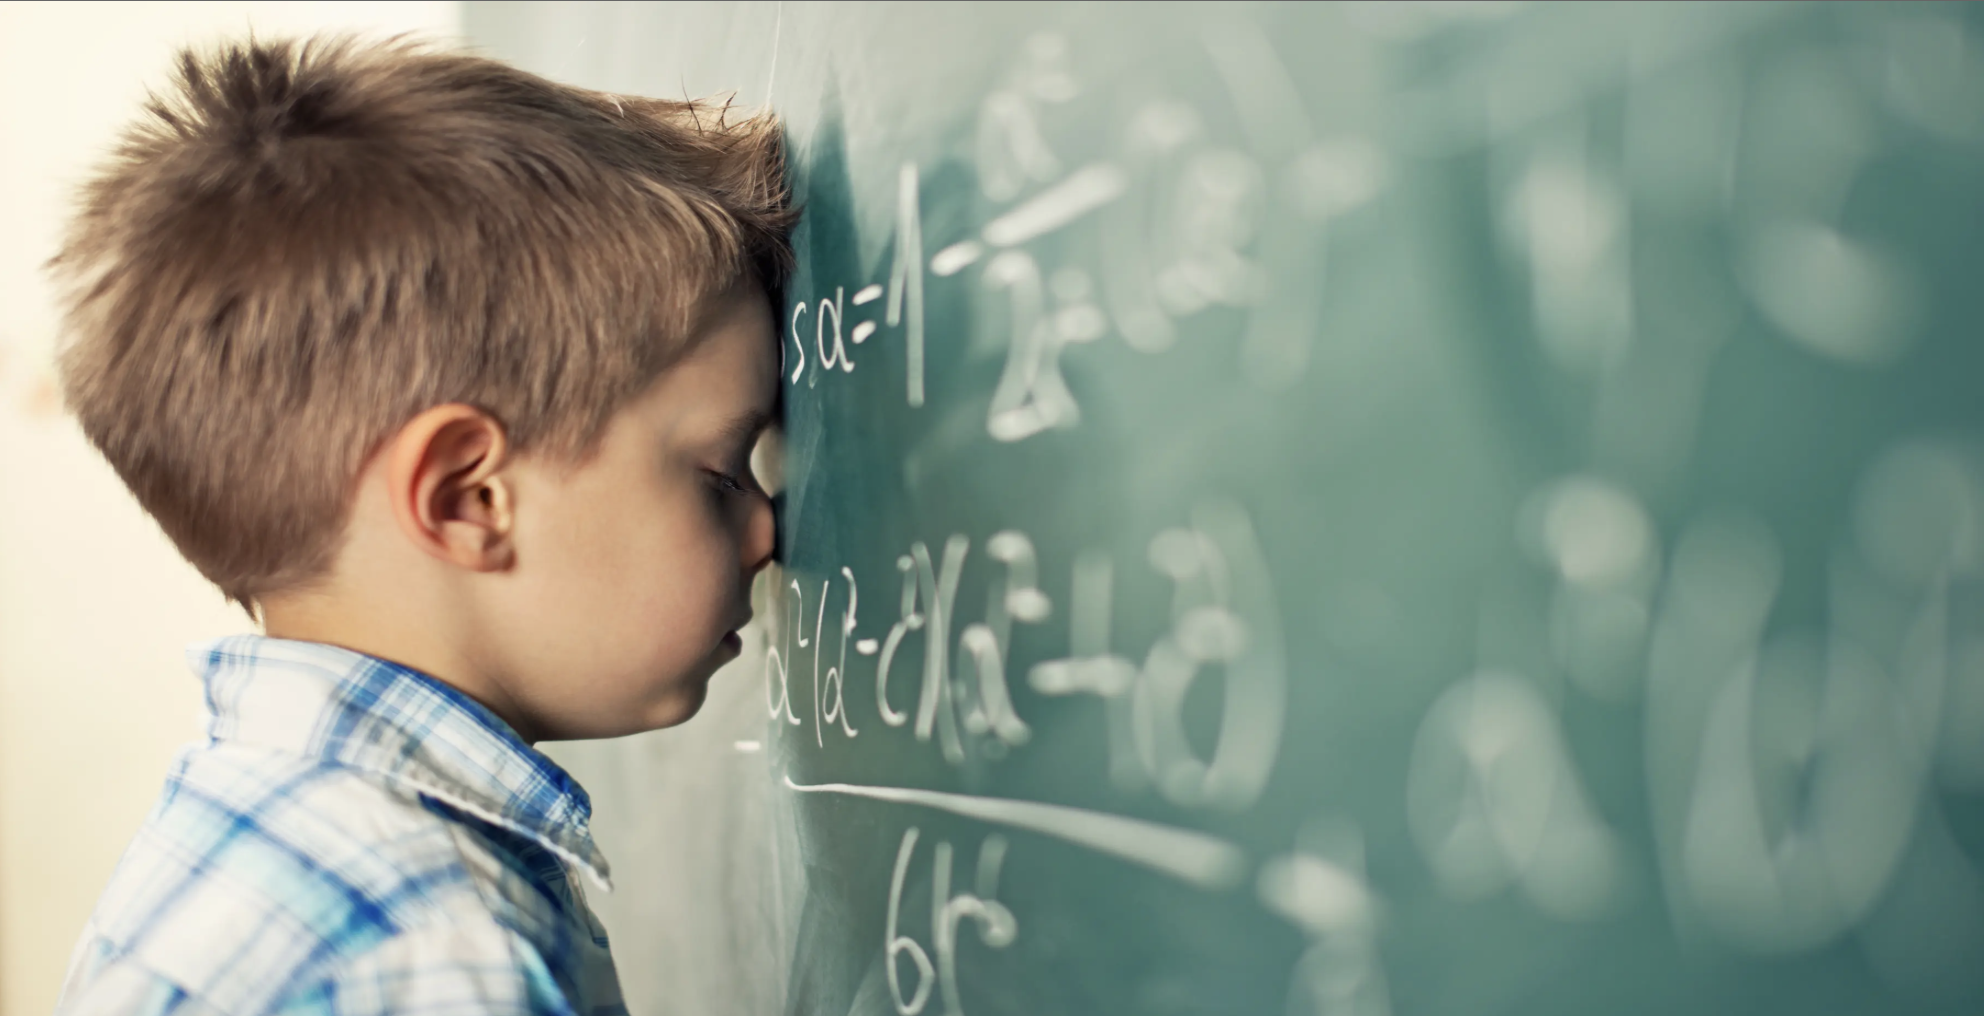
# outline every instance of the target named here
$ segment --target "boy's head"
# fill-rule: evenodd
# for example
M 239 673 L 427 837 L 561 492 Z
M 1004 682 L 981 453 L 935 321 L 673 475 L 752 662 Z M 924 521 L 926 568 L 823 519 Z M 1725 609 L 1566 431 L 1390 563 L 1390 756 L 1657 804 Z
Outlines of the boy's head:
M 776 348 L 768 301 L 789 256 L 780 142 L 774 121 L 695 103 L 617 97 L 558 85 L 490 60 L 412 45 L 324 41 L 241 44 L 181 58 L 175 90 L 154 100 L 87 191 L 53 271 L 67 291 L 69 338 L 60 361 L 65 395 L 87 434 L 187 558 L 232 599 L 262 608 L 274 635 L 279 610 L 328 641 L 379 640 L 354 647 L 390 656 L 409 637 L 447 645 L 397 650 L 468 686 L 532 736 L 594 736 L 666 724 L 694 712 L 701 686 L 612 693 L 586 686 L 704 676 L 733 651 L 748 579 L 770 554 L 770 509 L 743 460 L 776 395 Z M 538 673 L 563 661 L 570 697 L 596 692 L 594 706 L 559 704 Z

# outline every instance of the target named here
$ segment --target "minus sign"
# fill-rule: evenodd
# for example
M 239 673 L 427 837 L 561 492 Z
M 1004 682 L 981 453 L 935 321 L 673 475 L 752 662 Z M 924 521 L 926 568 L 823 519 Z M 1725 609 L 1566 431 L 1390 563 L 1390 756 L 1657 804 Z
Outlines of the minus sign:
M 864 638 L 856 642 L 855 647 L 858 654 L 865 655 L 873 655 L 878 651 L 879 647 L 877 640 L 870 638 Z
M 932 272 L 941 277 L 945 277 L 955 274 L 976 261 L 984 254 L 984 249 L 977 241 L 965 240 L 952 245 L 941 250 L 932 258 L 930 266 Z
M 738 740 L 734 742 L 734 749 L 741 753 L 754 753 L 760 751 L 762 747 L 762 742 L 755 740 Z

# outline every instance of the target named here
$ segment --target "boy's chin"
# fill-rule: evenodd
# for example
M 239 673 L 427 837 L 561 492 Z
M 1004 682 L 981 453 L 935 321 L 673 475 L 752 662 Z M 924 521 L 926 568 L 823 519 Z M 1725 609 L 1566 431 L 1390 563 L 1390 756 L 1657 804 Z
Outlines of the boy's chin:
M 642 725 L 639 729 L 627 731 L 630 734 L 665 729 L 680 725 L 693 718 L 700 711 L 706 696 L 700 689 L 691 696 L 686 694 L 681 700 L 671 701 L 671 709 L 656 716 L 653 721 Z
M 611 715 L 595 716 L 587 731 L 560 735 L 549 739 L 566 740 L 612 738 L 672 727 L 688 721 L 698 713 L 707 699 L 709 684 L 720 670 L 739 658 L 742 646 L 740 636 L 734 632 L 725 635 L 705 656 L 685 672 L 670 676 L 659 688 L 652 686 L 642 702 L 629 704 Z
M 736 652 L 724 652 L 720 647 L 689 673 L 672 682 L 667 690 L 646 713 L 641 730 L 663 729 L 683 723 L 694 717 L 707 700 L 710 681 L 722 667 L 736 658 Z
M 562 741 L 616 738 L 676 726 L 694 717 L 706 702 L 709 680 L 720 667 L 734 657 L 713 654 L 688 673 L 674 678 L 664 690 L 646 695 L 644 701 L 625 703 L 622 707 L 580 718 L 574 717 L 572 727 L 551 732 L 544 740 Z

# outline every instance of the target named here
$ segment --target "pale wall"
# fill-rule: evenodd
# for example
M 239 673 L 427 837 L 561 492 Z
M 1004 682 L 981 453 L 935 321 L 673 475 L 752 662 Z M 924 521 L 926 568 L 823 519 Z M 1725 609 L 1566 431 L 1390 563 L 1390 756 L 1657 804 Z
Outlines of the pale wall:
M 459 35 L 459 4 L 450 2 L 186 2 L 182 3 L 0 3 L 0 1016 L 46 1013 L 52 1008 L 69 951 L 108 873 L 157 793 L 170 753 L 197 733 L 198 687 L 179 657 L 184 643 L 248 627 L 174 551 L 53 403 L 47 363 L 55 316 L 39 266 L 52 252 L 69 193 L 133 113 L 147 86 L 160 84 L 175 45 L 253 28 L 269 36 L 332 27 L 391 33 L 413 30 L 446 37 Z

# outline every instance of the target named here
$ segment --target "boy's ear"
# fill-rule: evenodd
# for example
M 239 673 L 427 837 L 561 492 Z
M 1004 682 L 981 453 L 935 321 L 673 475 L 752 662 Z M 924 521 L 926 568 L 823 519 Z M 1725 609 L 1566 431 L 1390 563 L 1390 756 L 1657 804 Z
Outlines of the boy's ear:
M 403 534 L 428 554 L 481 573 L 506 569 L 514 562 L 512 486 L 503 471 L 510 457 L 506 433 L 500 422 L 485 411 L 464 404 L 448 404 L 429 409 L 412 419 L 391 439 L 386 450 L 387 482 L 395 516 Z

